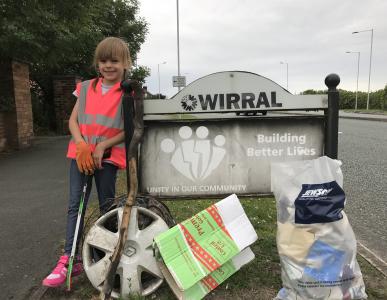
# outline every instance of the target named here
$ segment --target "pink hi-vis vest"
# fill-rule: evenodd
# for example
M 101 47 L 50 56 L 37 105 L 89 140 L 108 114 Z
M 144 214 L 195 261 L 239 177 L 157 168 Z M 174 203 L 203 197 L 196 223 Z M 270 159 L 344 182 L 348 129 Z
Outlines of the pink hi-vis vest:
M 77 84 L 77 89 L 79 103 L 78 114 L 78 122 L 81 133 L 86 143 L 90 144 L 93 152 L 96 144 L 105 140 L 113 137 L 123 131 L 124 127 L 122 105 L 122 91 L 120 88 L 120 81 L 116 84 L 107 92 L 103 95 L 101 86 L 102 80 L 95 79 L 86 81 Z M 122 169 L 126 167 L 125 150 L 125 144 L 121 143 L 112 147 L 111 157 L 103 161 L 108 161 L 116 165 Z M 68 147 L 67 158 L 76 159 L 76 147 L 75 142 L 71 139 Z M 95 91 L 92 86 L 93 80 L 98 80 Z

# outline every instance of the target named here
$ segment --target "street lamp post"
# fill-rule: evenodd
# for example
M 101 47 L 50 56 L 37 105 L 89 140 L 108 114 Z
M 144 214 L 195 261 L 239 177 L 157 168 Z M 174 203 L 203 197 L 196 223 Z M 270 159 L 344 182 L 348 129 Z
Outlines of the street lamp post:
M 372 57 L 373 39 L 373 28 L 368 30 L 356 31 L 352 32 L 352 34 L 358 34 L 356 33 L 366 32 L 370 31 L 371 33 L 370 53 L 369 66 L 369 75 L 368 86 L 367 103 L 367 110 L 369 109 L 369 105 L 370 87 L 370 81 L 371 73 Z
M 159 92 L 159 96 L 161 99 L 160 84 L 160 64 L 166 64 L 166 61 L 163 62 L 158 64 L 158 84 Z
M 358 89 L 359 73 L 359 68 L 360 56 L 360 52 L 352 51 L 346 51 L 346 53 L 350 53 L 359 55 L 358 56 L 357 69 L 357 85 L 356 89 L 355 104 L 355 110 L 357 110 L 358 96 Z
M 177 16 L 177 53 L 178 71 L 178 75 L 180 78 L 180 57 L 179 40 L 179 0 L 176 0 Z M 178 88 L 178 91 L 180 91 L 180 85 Z
M 286 82 L 286 88 L 288 91 L 288 63 L 286 62 L 282 62 L 281 60 L 280 64 L 286 64 L 286 77 L 287 75 L 286 79 L 287 77 Z

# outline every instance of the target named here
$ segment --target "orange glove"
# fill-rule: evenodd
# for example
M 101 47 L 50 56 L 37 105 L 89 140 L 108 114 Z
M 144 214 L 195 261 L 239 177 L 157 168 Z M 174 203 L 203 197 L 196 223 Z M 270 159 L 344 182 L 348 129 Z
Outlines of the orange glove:
M 90 147 L 91 146 L 84 141 L 81 141 L 76 144 L 76 160 L 78 168 L 81 173 L 89 174 L 93 174 L 94 169 L 94 165 L 93 161 L 92 154 Z

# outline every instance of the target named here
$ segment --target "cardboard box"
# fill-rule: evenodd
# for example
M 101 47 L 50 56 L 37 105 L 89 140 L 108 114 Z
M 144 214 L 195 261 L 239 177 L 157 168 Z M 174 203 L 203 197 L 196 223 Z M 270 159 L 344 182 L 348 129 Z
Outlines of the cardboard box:
M 163 275 L 176 297 L 180 300 L 197 300 L 201 299 L 210 292 L 239 270 L 242 266 L 250 262 L 255 258 L 254 254 L 249 247 L 248 247 L 235 256 L 216 270 L 211 273 L 188 289 L 183 291 L 178 287 L 173 277 L 166 266 L 162 261 L 158 261 L 158 265 Z
M 155 246 L 158 259 L 162 259 L 165 265 L 180 291 L 186 291 L 219 268 L 247 247 L 257 240 L 257 235 L 252 225 L 248 219 L 235 193 L 211 206 L 165 232 L 155 237 Z

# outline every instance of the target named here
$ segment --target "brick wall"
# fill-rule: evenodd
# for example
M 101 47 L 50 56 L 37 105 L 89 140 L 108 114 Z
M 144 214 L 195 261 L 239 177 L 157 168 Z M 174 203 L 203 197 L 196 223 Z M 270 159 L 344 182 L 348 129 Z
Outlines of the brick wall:
M 0 62 L 0 151 L 25 148 L 30 146 L 33 138 L 33 123 L 29 76 L 29 68 L 27 63 L 8 60 L 4 60 Z
M 32 109 L 30 88 L 29 73 L 29 68 L 28 64 L 15 61 L 12 62 L 13 79 L 14 91 L 14 95 L 16 110 L 17 119 L 18 135 L 18 148 L 25 148 L 30 146 L 32 142 L 33 136 L 33 118 Z
M 5 129 L 4 117 L 4 113 L 0 112 L 0 152 L 6 150 L 7 145 L 7 141 Z
M 54 94 L 55 112 L 57 125 L 57 129 L 58 133 L 65 134 L 69 134 L 68 123 L 69 118 L 71 114 L 76 99 L 72 94 L 75 89 L 77 83 L 81 81 L 81 78 L 76 76 L 55 76 L 53 81 L 54 89 Z
M 0 151 L 6 150 L 10 147 L 17 147 L 17 140 L 16 136 L 17 132 L 16 127 L 16 121 L 15 108 L 13 96 L 12 64 L 8 61 L 0 61 Z M 11 113 L 15 116 L 11 119 L 11 123 L 7 122 Z M 11 135 L 11 131 L 13 131 Z

